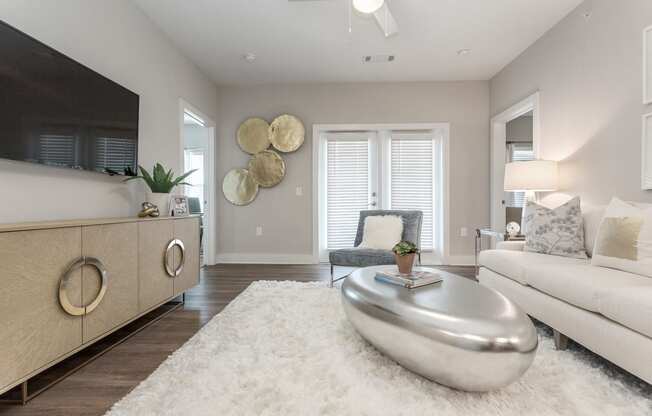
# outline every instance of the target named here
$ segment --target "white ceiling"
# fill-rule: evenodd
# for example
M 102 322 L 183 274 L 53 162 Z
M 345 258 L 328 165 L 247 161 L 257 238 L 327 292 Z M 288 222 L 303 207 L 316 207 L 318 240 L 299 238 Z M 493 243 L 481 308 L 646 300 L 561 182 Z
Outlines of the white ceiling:
M 389 0 L 389 5 L 399 25 L 399 35 L 386 39 L 372 19 L 353 13 L 351 34 L 348 30 L 348 14 L 349 0 L 134 0 L 193 62 L 218 85 L 300 82 L 411 81 L 451 80 L 488 80 L 579 4 L 582 0 Z M 397 59 L 391 63 L 362 63 L 362 56 L 393 53 Z M 242 55 L 252 52 L 258 58 L 252 63 L 245 62 Z M 471 48 L 471 53 L 459 57 L 457 50 Z

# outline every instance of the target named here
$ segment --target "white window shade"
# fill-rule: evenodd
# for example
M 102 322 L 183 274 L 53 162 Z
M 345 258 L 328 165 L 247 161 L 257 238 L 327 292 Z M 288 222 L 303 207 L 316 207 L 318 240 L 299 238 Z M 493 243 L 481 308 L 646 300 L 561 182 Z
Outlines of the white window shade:
M 76 153 L 75 148 L 76 140 L 76 136 L 64 135 L 47 134 L 39 136 L 39 158 L 40 162 L 47 165 L 72 167 L 76 166 Z
M 354 243 L 360 211 L 368 209 L 370 190 L 370 170 L 369 140 L 365 138 L 359 139 L 349 139 L 327 138 L 326 149 L 327 162 L 326 173 L 327 222 L 326 226 L 327 236 L 327 249 L 352 248 Z
M 508 145 L 508 162 L 521 162 L 534 160 L 534 153 L 532 143 L 512 143 Z M 507 192 L 506 206 L 512 208 L 521 208 L 525 206 L 526 197 L 525 196 L 525 192 L 519 191 Z
M 425 250 L 432 250 L 434 246 L 434 214 L 433 210 L 434 192 L 435 142 L 432 137 L 425 137 L 417 135 L 391 135 L 390 158 L 391 169 L 390 180 L 390 201 L 391 209 L 404 210 L 419 210 L 423 212 L 423 220 L 421 236 L 421 248 Z
M 134 169 L 136 162 L 137 149 L 135 140 L 125 138 L 105 137 L 98 137 L 96 140 L 96 170 L 103 172 L 108 169 L 122 174 L 127 167 Z

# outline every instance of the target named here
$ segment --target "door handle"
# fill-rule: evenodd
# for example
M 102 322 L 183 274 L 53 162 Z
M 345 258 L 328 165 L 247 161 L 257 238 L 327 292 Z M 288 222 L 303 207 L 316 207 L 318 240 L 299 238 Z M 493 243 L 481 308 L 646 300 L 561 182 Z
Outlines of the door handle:
M 77 316 L 81 316 L 89 314 L 99 305 L 107 291 L 108 281 L 108 277 L 107 270 L 103 263 L 97 258 L 82 256 L 71 264 L 60 279 L 58 292 L 59 302 L 64 311 L 70 315 Z M 72 273 L 85 265 L 90 265 L 97 269 L 101 279 L 101 287 L 95 299 L 87 305 L 83 306 L 77 306 L 72 304 L 69 299 L 67 293 L 67 289 Z
M 172 239 L 169 243 L 165 251 L 163 261 L 165 270 L 168 275 L 173 278 L 179 276 L 184 267 L 185 261 L 185 245 L 181 240 L 177 239 Z M 171 252 L 174 246 L 178 246 L 180 250 L 181 256 L 181 260 L 178 267 L 174 270 L 170 265 L 168 259 Z

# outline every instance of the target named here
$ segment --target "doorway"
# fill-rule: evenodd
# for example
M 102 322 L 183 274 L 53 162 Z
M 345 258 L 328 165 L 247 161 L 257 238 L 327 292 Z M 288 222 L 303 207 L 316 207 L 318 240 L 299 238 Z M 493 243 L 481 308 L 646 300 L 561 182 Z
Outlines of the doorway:
M 316 183 L 314 196 L 318 214 L 315 219 L 315 259 L 327 262 L 329 250 L 353 247 L 360 211 L 372 209 L 418 210 L 424 213 L 421 235 L 422 261 L 426 264 L 438 264 L 445 262 L 448 233 L 447 226 L 447 156 L 449 127 L 447 123 L 430 124 L 376 125 L 315 125 L 313 135 L 315 142 L 313 150 Z
M 498 115 L 492 118 L 491 123 L 491 229 L 500 232 L 504 232 L 506 223 L 510 220 L 518 219 L 525 201 L 524 195 L 517 192 L 504 192 L 504 183 L 505 164 L 512 161 L 537 159 L 539 154 L 540 126 L 539 92 L 536 92 Z
M 182 100 L 180 108 L 182 123 L 181 127 L 182 137 L 182 160 L 183 172 L 194 170 L 196 171 L 185 180 L 189 185 L 184 186 L 183 192 L 188 198 L 190 213 L 201 216 L 200 243 L 200 252 L 202 265 L 210 265 L 215 264 L 215 215 L 214 204 L 215 198 L 213 184 L 214 180 L 215 124 L 207 117 L 194 107 Z

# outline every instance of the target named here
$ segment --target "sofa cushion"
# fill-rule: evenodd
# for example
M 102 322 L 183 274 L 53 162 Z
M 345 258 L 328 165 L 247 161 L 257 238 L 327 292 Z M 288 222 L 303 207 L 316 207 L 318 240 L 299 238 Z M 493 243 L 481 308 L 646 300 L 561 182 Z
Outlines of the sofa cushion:
M 485 250 L 480 253 L 479 260 L 479 264 L 486 268 L 524 285 L 528 285 L 527 269 L 529 266 L 551 264 L 574 265 L 588 265 L 587 260 L 521 251 L 507 250 Z
M 587 264 L 542 264 L 538 265 L 529 265 L 527 272 L 527 281 L 530 286 L 542 292 L 571 304 L 593 312 L 600 312 L 600 301 L 606 294 L 615 289 L 644 285 L 649 278 L 621 271 L 605 268 L 593 267 Z
M 329 254 L 329 260 L 331 264 L 335 265 L 355 267 L 364 267 L 378 265 L 386 265 L 395 264 L 395 259 L 393 251 L 373 249 L 353 248 L 351 249 L 342 249 L 331 251 Z
M 602 315 L 644 335 L 652 337 L 652 279 L 648 279 L 640 278 L 640 285 L 612 289 L 606 292 L 601 296 L 599 304 L 599 311 Z

